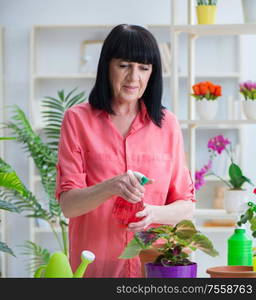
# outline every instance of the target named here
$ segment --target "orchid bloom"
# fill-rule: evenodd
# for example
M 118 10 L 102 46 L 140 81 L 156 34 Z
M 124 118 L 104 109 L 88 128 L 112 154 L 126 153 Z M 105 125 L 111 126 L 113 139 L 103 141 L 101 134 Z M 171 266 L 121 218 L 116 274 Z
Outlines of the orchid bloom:
M 208 148 L 214 152 L 218 152 L 216 153 L 221 154 L 223 150 L 225 150 L 227 145 L 231 143 L 228 139 L 225 139 L 223 135 L 219 135 L 219 136 L 214 137 L 209 140 L 208 144 Z

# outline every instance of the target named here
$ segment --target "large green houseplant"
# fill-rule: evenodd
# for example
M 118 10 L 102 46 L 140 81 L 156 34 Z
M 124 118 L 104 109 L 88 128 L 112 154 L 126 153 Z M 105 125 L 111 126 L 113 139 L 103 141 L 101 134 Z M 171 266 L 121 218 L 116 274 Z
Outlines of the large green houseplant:
M 22 193 L 23 191 L 22 185 L 20 181 L 18 179 L 15 173 L 11 172 L 8 168 L 3 168 L 2 161 L 0 157 L 0 187 L 4 187 L 9 189 L 14 190 L 18 193 Z M 11 212 L 19 212 L 19 211 L 18 207 L 14 204 L 9 202 L 6 194 L 5 196 L 1 188 L 0 189 L 0 210 L 3 210 Z M 12 250 L 5 242 L 1 241 L 0 242 L 0 251 L 3 252 L 13 255 L 14 255 L 13 251 Z M 14 138 L 10 138 L 0 137 L 0 140 L 7 140 L 12 139 Z
M 126 259 L 132 258 L 139 255 L 142 250 L 155 249 L 158 254 L 155 259 L 156 260 L 145 264 L 146 272 L 147 277 L 196 277 L 197 265 L 196 263 L 191 261 L 189 257 L 189 252 L 199 249 L 209 255 L 214 257 L 218 255 L 218 252 L 214 248 L 211 241 L 204 235 L 198 231 L 192 221 L 188 220 L 183 220 L 174 226 L 168 225 L 163 225 L 140 232 L 135 233 L 134 237 L 128 244 L 119 258 Z M 160 241 L 160 244 L 155 242 Z
M 23 145 L 25 150 L 32 159 L 39 173 L 41 179 L 41 183 L 47 197 L 48 207 L 43 207 L 40 199 L 28 189 L 11 166 L 7 162 L 0 158 L 0 173 L 3 177 L 0 181 L 0 200 L 5 199 L 9 204 L 13 204 L 17 209 L 27 217 L 41 219 L 48 223 L 59 245 L 61 251 L 68 255 L 67 222 L 63 215 L 59 204 L 55 197 L 56 170 L 57 158 L 57 150 L 61 125 L 65 111 L 72 106 L 86 101 L 85 92 L 81 92 L 74 95 L 76 89 L 72 89 L 66 96 L 64 90 L 58 91 L 58 97 L 45 97 L 42 101 L 42 105 L 44 109 L 42 112 L 42 117 L 45 122 L 45 126 L 41 132 L 46 136 L 46 141 L 43 141 L 42 137 L 35 131 L 24 113 L 18 106 L 14 106 L 11 121 L 4 123 L 5 127 L 10 130 L 17 142 Z M 30 266 L 33 272 L 38 266 L 48 263 L 50 255 L 49 249 L 45 249 L 31 241 L 27 241 L 25 245 L 25 250 L 24 254 L 33 255 Z M 12 180 L 16 182 L 16 187 L 11 184 Z M 61 237 L 57 234 L 60 228 Z

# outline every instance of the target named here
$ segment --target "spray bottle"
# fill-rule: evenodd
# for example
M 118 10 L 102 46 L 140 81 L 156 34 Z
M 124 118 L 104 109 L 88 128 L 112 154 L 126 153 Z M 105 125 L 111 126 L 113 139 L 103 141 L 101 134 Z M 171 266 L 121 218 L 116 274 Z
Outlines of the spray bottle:
M 144 218 L 145 217 L 136 217 L 136 213 L 144 209 L 144 206 L 143 201 L 134 204 L 127 201 L 121 197 L 118 197 L 114 205 L 112 213 L 116 218 L 119 222 L 121 224 L 125 226 L 132 222 L 137 222 Z M 141 173 L 133 171 L 133 172 L 140 181 L 140 184 L 143 185 L 150 181 L 149 180 L 149 179 Z
M 247 236 L 245 228 L 236 228 L 233 234 L 229 237 L 228 242 L 228 246 L 227 261 L 228 265 L 253 266 L 252 265 L 253 250 L 252 243 L 252 239 L 251 239 Z

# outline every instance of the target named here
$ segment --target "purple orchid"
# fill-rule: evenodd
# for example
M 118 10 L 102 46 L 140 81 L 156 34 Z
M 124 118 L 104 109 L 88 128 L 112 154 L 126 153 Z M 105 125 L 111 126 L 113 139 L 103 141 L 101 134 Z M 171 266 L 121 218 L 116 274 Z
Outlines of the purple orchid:
M 225 139 L 223 135 L 219 135 L 219 136 L 214 137 L 209 140 L 208 143 L 208 148 L 214 152 L 218 152 L 216 153 L 221 154 L 223 150 L 225 150 L 227 145 L 231 143 L 226 137 Z
M 213 160 L 209 159 L 208 164 L 201 168 L 200 171 L 196 171 L 195 176 L 195 189 L 198 190 L 205 184 L 205 180 L 204 178 L 205 176 L 211 168 L 212 166 L 212 161 Z

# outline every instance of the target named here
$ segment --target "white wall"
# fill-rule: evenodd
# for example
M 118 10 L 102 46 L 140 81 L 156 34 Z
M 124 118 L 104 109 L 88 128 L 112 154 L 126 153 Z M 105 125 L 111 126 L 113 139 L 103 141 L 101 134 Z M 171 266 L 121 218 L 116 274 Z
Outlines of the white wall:
M 6 55 L 5 60 L 5 100 L 8 105 L 17 104 L 27 113 L 28 111 L 29 87 L 29 35 L 32 25 L 39 24 L 116 24 L 121 23 L 146 24 L 167 24 L 170 20 L 170 4 L 169 0 L 85 0 L 47 0 L 41 1 L 37 0 L 0 0 L 0 19 L 1 25 L 5 26 L 6 31 L 5 44 L 5 51 Z M 24 258 L 19 255 L 20 250 L 17 245 L 22 244 L 24 240 L 29 239 L 29 232 L 28 219 L 18 215 L 10 214 L 8 218 L 8 242 L 17 254 L 16 258 L 8 257 L 8 277 L 24 277 L 28 276 L 25 266 Z M 6 146 L 6 159 L 11 164 L 26 183 L 28 182 L 28 170 L 26 157 L 16 143 L 9 142 Z M 241 9 L 239 0 L 220 0 L 217 22 L 222 23 L 241 23 L 242 19 Z M 179 3 L 180 13 L 178 17 L 179 22 L 183 22 L 186 15 L 183 6 L 184 0 L 181 6 Z M 229 11 L 230 6 L 232 6 L 232 13 L 228 14 L 225 12 Z

